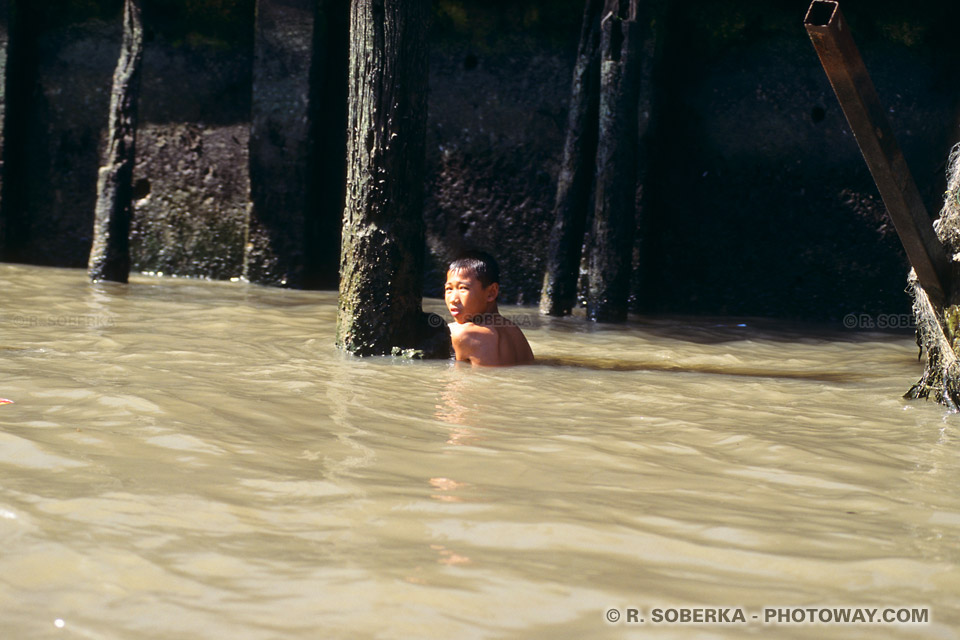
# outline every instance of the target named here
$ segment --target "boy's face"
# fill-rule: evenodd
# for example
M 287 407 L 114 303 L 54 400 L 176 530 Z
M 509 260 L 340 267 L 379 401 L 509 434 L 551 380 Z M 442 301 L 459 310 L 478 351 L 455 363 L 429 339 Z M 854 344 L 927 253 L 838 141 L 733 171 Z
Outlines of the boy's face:
M 492 283 L 485 288 L 477 277 L 469 272 L 461 270 L 459 271 L 448 271 L 445 286 L 445 301 L 448 309 L 456 322 L 462 324 L 469 321 L 475 316 L 486 312 L 497 297 L 499 287 L 498 283 Z

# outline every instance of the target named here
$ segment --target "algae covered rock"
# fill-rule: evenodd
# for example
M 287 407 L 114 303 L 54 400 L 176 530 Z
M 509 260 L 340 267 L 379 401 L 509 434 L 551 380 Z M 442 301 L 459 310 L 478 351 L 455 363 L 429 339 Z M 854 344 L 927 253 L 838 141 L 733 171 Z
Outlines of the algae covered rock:
M 917 280 L 915 273 L 911 271 L 908 281 L 908 289 L 912 294 L 914 302 L 913 309 L 917 326 L 917 342 L 926 357 L 924 372 L 920 380 L 904 395 L 908 398 L 931 398 L 955 411 L 960 410 L 960 361 L 957 356 L 960 349 L 960 272 L 957 259 L 960 252 L 960 145 L 956 145 L 951 153 L 947 171 L 948 187 L 944 197 L 944 204 L 938 219 L 934 224 L 937 234 L 950 256 L 952 269 L 950 290 L 945 301 L 931 298 Z

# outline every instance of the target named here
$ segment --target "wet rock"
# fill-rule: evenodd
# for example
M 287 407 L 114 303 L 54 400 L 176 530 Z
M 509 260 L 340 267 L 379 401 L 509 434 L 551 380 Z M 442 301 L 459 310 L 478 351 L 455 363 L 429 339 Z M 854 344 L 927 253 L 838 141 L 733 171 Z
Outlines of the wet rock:
M 135 181 L 149 179 L 151 187 L 149 195 L 136 201 L 131 246 L 134 270 L 185 276 L 227 279 L 242 275 L 244 236 L 247 217 L 249 181 L 246 165 L 236 159 L 246 157 L 248 130 L 243 124 L 209 127 L 198 124 L 144 124 L 139 135 L 140 145 L 145 149 L 138 156 Z

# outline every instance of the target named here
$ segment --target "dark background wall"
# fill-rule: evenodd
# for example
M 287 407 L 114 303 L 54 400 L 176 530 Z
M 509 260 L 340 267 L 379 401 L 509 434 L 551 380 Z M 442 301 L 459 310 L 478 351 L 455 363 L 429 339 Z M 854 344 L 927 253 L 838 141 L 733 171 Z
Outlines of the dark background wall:
M 850 312 L 908 311 L 903 278 L 909 267 L 852 135 L 801 24 L 807 2 L 713 2 L 693 0 L 672 5 L 664 34 L 663 96 L 651 185 L 653 200 L 646 219 L 648 240 L 640 305 L 644 309 L 694 313 L 706 311 L 735 314 L 838 317 Z M 931 215 L 939 213 L 945 188 L 944 169 L 950 147 L 957 141 L 958 91 L 954 72 L 960 47 L 949 26 L 960 18 L 956 4 L 887 2 L 840 2 Z
M 119 3 L 68 3 L 63 5 L 17 2 L 11 17 L 11 41 L 6 74 L 6 111 L 2 213 L 4 221 L 3 259 L 66 266 L 85 265 L 90 246 L 98 162 L 98 148 L 107 120 L 111 74 L 119 51 L 119 22 L 111 19 L 118 11 Z
M 659 54 L 653 89 L 649 173 L 643 201 L 634 306 L 636 311 L 834 318 L 850 313 L 905 312 L 909 301 L 902 288 L 908 266 L 866 168 L 802 26 L 807 0 L 657 0 L 652 13 Z M 254 0 L 144 0 L 146 43 L 138 150 L 133 246 L 135 269 L 213 278 L 251 276 L 258 282 L 305 286 L 335 285 L 342 179 L 345 46 L 343 6 L 321 1 L 306 25 L 314 24 L 312 52 L 301 46 L 310 34 L 298 32 L 298 46 L 283 51 L 287 67 L 259 59 Z M 481 246 L 502 259 L 504 301 L 536 304 L 539 293 L 583 0 L 434 0 L 424 215 L 428 232 L 426 294 L 439 296 L 444 262 L 463 246 Z M 104 138 L 111 76 L 119 48 L 120 0 L 52 0 L 42 3 L 18 2 L 6 75 L 2 260 L 84 267 L 90 246 L 98 157 Z M 958 137 L 957 42 L 951 26 L 960 23 L 960 8 L 946 4 L 848 0 L 841 4 L 931 214 L 939 210 L 948 151 Z M 301 79 L 289 85 L 303 96 L 276 96 L 286 84 L 268 82 L 284 68 Z M 306 0 L 270 0 L 278 15 L 311 9 Z M 258 215 L 257 201 L 291 209 L 271 218 Z M 292 247 L 278 258 L 262 247 Z
M 223 279 L 240 276 L 242 270 L 250 188 L 249 155 L 253 38 L 250 16 L 254 9 L 254 0 L 223 0 L 216 2 L 149 0 L 143 3 L 145 35 L 137 161 L 134 178 L 137 196 L 131 242 L 134 270 Z
M 428 182 L 425 209 L 430 257 L 426 289 L 429 294 L 441 297 L 446 262 L 462 248 L 478 246 L 494 252 L 501 263 L 503 300 L 536 305 L 539 298 L 546 244 L 550 230 L 557 172 L 564 141 L 571 78 L 584 3 L 580 0 L 557 0 L 553 2 L 468 2 L 448 0 L 435 3 L 435 18 L 433 23 L 427 156 Z

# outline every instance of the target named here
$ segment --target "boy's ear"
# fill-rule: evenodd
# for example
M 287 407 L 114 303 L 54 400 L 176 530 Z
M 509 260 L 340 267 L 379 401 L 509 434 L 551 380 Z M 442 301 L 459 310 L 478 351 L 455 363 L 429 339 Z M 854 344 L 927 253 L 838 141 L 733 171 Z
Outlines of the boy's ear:
M 489 285 L 486 290 L 486 296 L 488 303 L 496 300 L 498 296 L 499 292 L 499 283 L 494 282 Z

